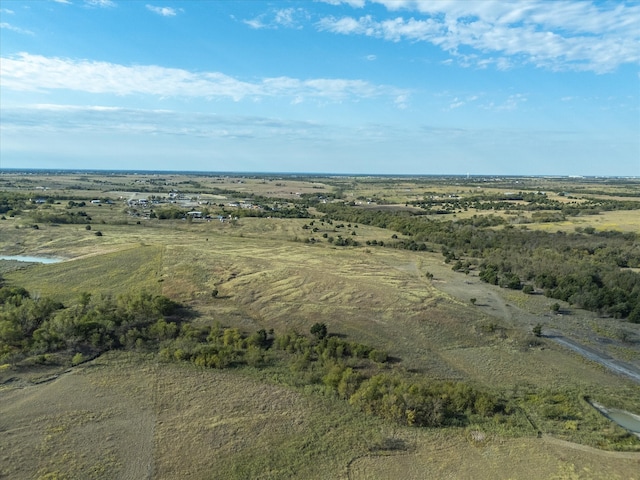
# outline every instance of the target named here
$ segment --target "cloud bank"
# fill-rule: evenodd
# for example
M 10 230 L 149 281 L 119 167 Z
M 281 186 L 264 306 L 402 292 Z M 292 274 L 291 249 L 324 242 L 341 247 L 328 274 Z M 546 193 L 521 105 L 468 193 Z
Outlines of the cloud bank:
M 383 5 L 395 17 L 380 19 L 370 14 L 358 16 L 322 17 L 315 26 L 321 31 L 344 35 L 361 35 L 392 41 L 428 42 L 448 52 L 464 66 L 485 67 L 492 64 L 503 70 L 522 63 L 552 70 L 592 71 L 598 73 L 610 72 L 624 64 L 638 64 L 640 60 L 640 5 L 636 3 L 618 2 L 598 3 L 583 1 L 447 1 L 403 0 L 373 0 L 369 2 Z M 342 3 L 356 8 L 365 6 L 364 2 L 332 0 L 326 3 L 336 5 Z
M 298 103 L 307 99 L 320 99 L 324 101 L 338 101 L 389 96 L 404 103 L 409 92 L 385 85 L 376 85 L 363 80 L 353 79 L 320 78 L 303 80 L 289 77 L 273 77 L 254 82 L 243 81 L 219 72 L 192 72 L 185 70 L 152 65 L 140 66 L 128 66 L 104 62 L 68 59 L 21 53 L 17 55 L 0 58 L 0 72 L 3 88 L 18 91 L 46 92 L 60 89 L 97 94 L 111 94 L 122 95 L 143 94 L 164 97 L 199 97 L 213 100 L 224 98 L 239 101 L 246 98 L 277 97 L 290 97 Z

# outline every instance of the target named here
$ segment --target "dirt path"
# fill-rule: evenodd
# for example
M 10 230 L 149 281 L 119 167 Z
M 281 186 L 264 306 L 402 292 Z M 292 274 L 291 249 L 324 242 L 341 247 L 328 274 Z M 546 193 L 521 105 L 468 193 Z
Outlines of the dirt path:
M 544 337 L 580 355 L 605 367 L 612 372 L 626 377 L 640 384 L 640 368 L 616 358 L 605 352 L 576 340 L 576 337 L 594 337 L 588 331 L 577 332 L 575 325 L 580 322 L 574 321 L 569 327 L 569 321 L 561 316 L 567 327 L 562 328 L 559 321 L 555 321 L 551 315 L 531 312 L 517 306 L 505 299 L 498 287 L 484 283 L 472 274 L 465 277 L 461 274 L 453 272 L 448 265 L 439 262 L 429 264 L 429 269 L 434 275 L 433 286 L 439 290 L 462 302 L 469 303 L 475 298 L 475 305 L 483 310 L 487 314 L 501 320 L 511 327 L 526 330 L 530 332 L 533 326 L 539 323 L 543 324 L 552 323 L 553 329 L 546 328 Z M 640 351 L 636 357 L 640 358 Z M 415 271 L 420 275 L 419 269 Z
M 559 334 L 548 334 L 543 336 L 579 354 L 588 359 L 596 362 L 617 373 L 625 376 L 640 384 L 640 372 L 633 366 L 626 364 L 592 348 L 580 344 Z

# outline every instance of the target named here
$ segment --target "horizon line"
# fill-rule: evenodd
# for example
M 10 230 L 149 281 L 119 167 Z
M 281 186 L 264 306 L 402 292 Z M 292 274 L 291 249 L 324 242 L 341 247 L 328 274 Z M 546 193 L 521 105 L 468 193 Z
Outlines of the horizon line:
M 208 175 L 267 176 L 300 176 L 323 177 L 448 177 L 471 178 L 553 178 L 579 179 L 584 178 L 627 179 L 640 179 L 640 176 L 628 175 L 599 175 L 535 174 L 500 174 L 488 173 L 484 174 L 458 173 L 425 174 L 411 173 L 342 173 L 328 172 L 256 171 L 176 170 L 120 169 L 102 169 L 50 168 L 18 168 L 14 167 L 4 168 L 0 167 L 0 175 L 4 173 L 29 173 L 38 172 L 61 173 L 89 173 L 132 174 L 161 174 Z

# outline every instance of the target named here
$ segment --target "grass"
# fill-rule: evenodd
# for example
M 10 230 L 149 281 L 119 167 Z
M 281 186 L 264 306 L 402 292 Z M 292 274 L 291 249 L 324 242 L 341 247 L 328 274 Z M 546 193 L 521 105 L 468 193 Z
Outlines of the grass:
M 23 286 L 31 292 L 45 296 L 52 297 L 64 303 L 76 300 L 82 292 L 116 295 L 134 290 L 144 290 L 154 294 L 161 294 L 161 285 L 158 281 L 161 277 L 163 248 L 156 246 L 138 246 L 98 255 L 94 255 L 56 264 L 36 265 L 15 271 L 8 276 L 14 284 Z
M 333 398 L 308 394 L 266 382 L 250 372 L 203 370 L 188 365 L 160 364 L 137 354 L 110 353 L 36 389 L 0 390 L 0 423 L 6 434 L 0 437 L 2 473 L 12 478 L 176 478 L 180 477 L 240 479 L 249 478 L 423 478 L 427 471 L 432 478 L 467 477 L 486 479 L 507 475 L 517 478 L 550 478 L 572 468 L 593 478 L 636 478 L 637 456 L 592 454 L 590 450 L 529 437 L 510 438 L 471 424 L 467 429 L 416 430 L 392 425 L 365 416 Z M 31 445 L 37 448 L 39 461 L 33 463 Z
M 158 364 L 137 355 L 111 354 L 78 368 L 39 390 L 2 392 L 2 427 L 12 425 L 11 434 L 0 439 L 0 448 L 3 460 L 1 473 L 16 478 L 34 478 L 56 475 L 60 478 L 142 478 L 151 473 L 156 478 L 177 478 L 188 476 L 195 478 L 325 478 L 329 471 L 332 478 L 341 478 L 350 459 L 369 453 L 373 449 L 384 449 L 384 443 L 397 429 L 374 418 L 366 417 L 335 399 L 312 396 L 234 372 L 202 370 L 188 365 Z M 40 462 L 30 462 L 26 445 L 37 445 Z M 27 424 L 38 427 L 30 429 L 18 428 Z
M 364 416 L 344 402 L 316 390 L 287 387 L 274 381 L 287 373 L 246 369 L 225 371 L 201 370 L 189 365 L 164 364 L 140 354 L 111 353 L 77 367 L 53 381 L 32 385 L 34 379 L 49 376 L 55 371 L 20 371 L 6 365 L 0 370 L 0 477 L 17 478 L 290 478 L 424 478 L 426 471 L 432 478 L 572 478 L 637 478 L 637 456 L 594 455 L 586 446 L 609 447 L 625 435 L 584 403 L 587 395 L 604 404 L 638 412 L 640 387 L 548 342 L 530 348 L 530 326 L 549 312 L 550 299 L 481 285 L 476 277 L 452 272 L 439 254 L 373 247 L 334 247 L 321 236 L 356 233 L 357 241 L 388 240 L 393 232 L 361 225 L 333 233 L 334 226 L 316 224 L 320 232 L 302 228 L 310 219 L 241 218 L 236 225 L 217 222 L 135 221 L 123 215 L 121 206 L 86 206 L 95 221 L 90 232 L 82 225 L 42 225 L 33 230 L 27 217 L 0 220 L 0 253 L 59 256 L 72 260 L 56 264 L 29 266 L 3 274 L 8 282 L 71 303 L 83 292 L 116 294 L 136 290 L 165 295 L 190 306 L 198 324 L 216 323 L 249 331 L 260 328 L 307 333 L 314 322 L 326 322 L 330 332 L 388 351 L 395 361 L 387 368 L 404 370 L 422 378 L 462 380 L 495 393 L 516 399 L 523 413 L 484 424 L 443 430 L 409 429 Z M 333 190 L 332 186 L 293 181 L 223 178 L 202 180 L 204 185 L 282 195 Z M 562 317 L 544 317 L 545 326 L 587 332 L 605 331 L 613 343 L 615 331 L 597 326 L 611 321 L 573 312 Z M 400 202 L 430 187 L 417 182 L 403 184 L 398 180 L 381 189 L 371 184 L 358 185 L 349 195 L 381 194 Z M 595 220 L 598 230 L 611 223 L 637 231 L 636 216 L 627 212 L 610 212 L 594 217 L 579 217 L 566 225 L 569 230 Z M 127 196 L 154 179 L 150 176 L 133 186 L 129 177 L 112 177 L 96 191 L 86 184 L 87 200 L 110 190 Z M 567 420 L 555 420 L 552 400 L 558 392 L 566 394 Z M 612 345 L 610 352 L 632 362 L 638 344 Z M 51 177 L 57 188 L 67 188 L 78 181 Z M 455 191 L 463 187 L 437 185 L 438 192 Z M 170 180 L 178 185 L 189 178 L 176 176 Z M 315 244 L 303 243 L 311 235 L 321 240 Z M 537 429 L 554 437 L 537 439 Z M 582 445 L 552 443 L 569 439 Z M 629 325 L 631 339 L 639 332 Z

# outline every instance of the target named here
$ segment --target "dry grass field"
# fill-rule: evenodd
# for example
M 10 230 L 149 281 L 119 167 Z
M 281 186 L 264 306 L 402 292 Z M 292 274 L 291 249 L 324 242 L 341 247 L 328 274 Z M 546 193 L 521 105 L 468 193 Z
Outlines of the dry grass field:
M 110 354 L 43 383 L 18 387 L 5 386 L 0 392 L 0 459 L 2 479 L 79 479 L 199 478 L 241 479 L 245 478 L 376 479 L 462 478 L 477 479 L 514 478 L 546 478 L 638 479 L 639 453 L 606 452 L 546 436 L 508 437 L 466 429 L 419 430 L 390 425 L 357 412 L 342 402 L 288 389 L 233 372 L 204 370 L 172 364 L 162 364 L 134 355 Z
M 71 303 L 83 292 L 117 294 L 140 289 L 163 294 L 192 308 L 195 324 L 220 324 L 250 332 L 260 328 L 306 333 L 315 322 L 326 322 L 330 332 L 387 351 L 394 360 L 385 369 L 402 370 L 421 378 L 462 380 L 499 394 L 522 395 L 537 391 L 565 391 L 583 410 L 579 426 L 553 427 L 544 418 L 516 416 L 517 429 L 499 423 L 427 430 L 403 427 L 361 413 L 335 397 L 278 383 L 274 371 L 250 369 L 214 370 L 176 363 L 163 363 L 149 354 L 112 352 L 72 368 L 0 367 L 0 479 L 77 479 L 271 478 L 374 479 L 399 478 L 640 479 L 640 439 L 625 452 L 606 451 L 606 443 L 597 445 L 597 434 L 621 435 L 623 431 L 589 407 L 583 397 L 640 412 L 640 386 L 546 339 L 532 343 L 531 327 L 542 319 L 546 327 L 591 344 L 640 368 L 640 349 L 615 340 L 620 328 L 627 330 L 629 338 L 640 338 L 639 326 L 624 323 L 611 328 L 611 320 L 577 310 L 563 317 L 549 314 L 550 299 L 537 295 L 530 296 L 481 283 L 476 276 L 453 272 L 439 254 L 368 246 L 340 248 L 326 242 L 306 243 L 308 219 L 242 218 L 233 222 L 126 219 L 119 204 L 112 207 L 87 205 L 93 226 L 41 224 L 34 230 L 25 216 L 0 220 L 0 254 L 40 255 L 67 259 L 61 263 L 29 266 L 0 261 L 7 282 Z M 250 191 L 262 195 L 282 195 L 333 190 L 328 183 L 273 179 L 229 178 L 199 181 L 209 187 Z M 637 229 L 637 212 L 609 212 L 600 216 L 577 219 L 601 228 Z M 358 225 L 356 239 L 388 241 L 393 231 Z M 103 178 L 105 191 L 133 192 L 130 177 Z M 32 184 L 48 184 L 61 191 L 78 181 L 54 176 Z M 390 186 L 386 195 L 403 202 L 402 190 L 428 187 L 413 185 Z M 353 197 L 376 193 L 372 185 L 359 186 Z M 175 176 L 175 185 L 193 179 Z M 99 195 L 87 186 L 87 199 Z M 154 178 L 135 178 L 143 184 Z

